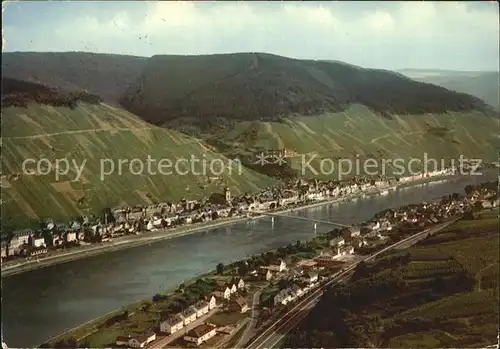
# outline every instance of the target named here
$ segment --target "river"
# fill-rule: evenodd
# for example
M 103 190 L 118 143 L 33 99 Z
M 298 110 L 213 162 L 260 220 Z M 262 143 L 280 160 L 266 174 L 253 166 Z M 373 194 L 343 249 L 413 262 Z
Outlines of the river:
M 314 233 L 314 224 L 305 221 L 276 217 L 273 224 L 271 218 L 267 217 L 250 222 L 244 222 L 155 243 L 34 270 L 2 278 L 2 338 L 11 347 L 33 347 L 52 337 L 112 310 L 141 299 L 146 299 L 159 292 L 173 287 L 182 282 L 213 268 L 220 262 L 226 263 L 300 240 L 310 239 Z M 392 191 L 387 196 L 374 196 L 354 201 L 331 204 L 287 213 L 315 219 L 350 224 L 365 221 L 381 210 L 424 201 L 429 201 L 454 192 L 462 192 L 465 185 L 496 178 L 496 173 L 492 172 L 485 177 L 474 176 L 417 185 Z M 317 224 L 317 234 L 331 230 L 332 226 Z

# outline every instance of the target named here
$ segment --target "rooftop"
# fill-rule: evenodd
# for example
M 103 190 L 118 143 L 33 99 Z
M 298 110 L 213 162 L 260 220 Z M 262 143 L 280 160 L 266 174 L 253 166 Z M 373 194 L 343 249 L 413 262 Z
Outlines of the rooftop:
M 214 329 L 215 329 L 215 326 L 207 324 L 201 324 L 188 332 L 188 336 L 196 338 L 200 338 Z

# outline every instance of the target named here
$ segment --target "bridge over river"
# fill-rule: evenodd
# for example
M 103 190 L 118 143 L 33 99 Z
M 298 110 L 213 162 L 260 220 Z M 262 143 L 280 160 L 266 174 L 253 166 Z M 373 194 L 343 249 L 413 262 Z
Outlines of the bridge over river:
M 339 222 L 335 222 L 322 220 L 311 218 L 296 216 L 288 215 L 284 213 L 271 212 L 249 211 L 250 212 L 250 216 L 269 216 L 273 218 L 276 217 L 281 217 L 285 218 L 301 220 L 303 221 L 315 223 L 315 228 L 317 223 L 321 224 L 330 225 L 338 227 L 351 227 L 351 225 L 347 225 Z

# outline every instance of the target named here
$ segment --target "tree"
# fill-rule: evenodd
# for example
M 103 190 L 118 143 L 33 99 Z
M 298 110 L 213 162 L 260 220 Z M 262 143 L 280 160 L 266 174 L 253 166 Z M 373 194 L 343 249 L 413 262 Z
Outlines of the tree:
M 249 271 L 249 268 L 247 262 L 240 262 L 239 266 L 238 267 L 238 274 L 243 277 L 247 275 Z
M 279 289 L 283 289 L 287 288 L 291 286 L 291 281 L 290 281 L 286 279 L 281 279 L 278 281 L 278 285 Z
M 300 250 L 301 248 L 302 243 L 300 242 L 302 241 L 298 240 L 297 239 L 296 244 L 295 246 L 297 250 Z
M 224 271 L 224 264 L 220 263 L 218 264 L 217 264 L 216 268 L 216 272 L 218 275 L 222 275 Z
M 219 215 L 217 211 L 214 211 L 212 214 L 212 220 L 215 220 L 219 218 Z

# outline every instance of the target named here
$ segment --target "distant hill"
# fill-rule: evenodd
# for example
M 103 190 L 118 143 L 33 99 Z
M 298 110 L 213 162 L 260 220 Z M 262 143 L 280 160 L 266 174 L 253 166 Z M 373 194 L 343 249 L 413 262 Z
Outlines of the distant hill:
M 414 69 L 400 70 L 400 73 L 416 80 L 441 86 L 451 90 L 469 94 L 478 97 L 493 107 L 498 109 L 500 105 L 499 92 L 499 72 L 476 72 L 442 71 L 438 70 L 430 71 L 426 71 Z
M 4 79 L 2 83 L 4 98 L 16 102 L 22 95 L 23 107 L 16 104 L 3 105 L 1 122 L 2 138 L 1 146 L 2 158 L 1 185 L 2 189 L 1 216 L 2 227 L 21 226 L 49 217 L 59 221 L 65 221 L 78 216 L 100 212 L 104 208 L 124 205 L 149 204 L 157 202 L 176 201 L 186 198 L 202 198 L 223 190 L 226 185 L 236 194 L 255 191 L 277 182 L 275 180 L 245 168 L 239 173 L 236 166 L 231 176 L 227 171 L 219 175 L 217 168 L 214 175 L 209 167 L 205 176 L 197 166 L 195 174 L 190 171 L 185 175 L 177 173 L 172 166 L 172 174 L 161 175 L 153 164 L 154 173 L 142 172 L 135 175 L 126 162 L 123 168 L 122 175 L 118 174 L 118 159 L 140 159 L 145 165 L 148 155 L 158 161 L 164 158 L 171 160 L 173 164 L 180 158 L 189 159 L 191 155 L 199 159 L 220 159 L 226 165 L 230 161 L 202 141 L 171 130 L 150 125 L 127 111 L 94 100 L 78 99 L 71 107 L 57 103 L 65 98 L 66 94 L 41 85 Z M 87 160 L 79 181 L 73 181 L 77 173 L 73 170 L 56 180 L 54 173 L 43 176 L 23 174 L 22 169 L 23 160 L 31 158 L 37 160 L 43 158 L 48 159 L 53 167 L 56 159 L 66 158 L 80 165 Z M 115 171 L 101 181 L 101 159 L 109 159 L 114 163 Z M 41 170 L 49 170 L 49 163 L 42 164 Z M 43 96 L 43 100 L 36 98 Z
M 132 82 L 136 80 L 147 62 L 147 58 L 131 56 L 77 52 L 51 53 L 31 52 L 4 52 L 2 56 L 2 76 L 25 81 L 36 82 L 63 90 L 76 91 L 86 91 L 99 96 L 107 102 L 116 103 Z
M 52 88 L 34 83 L 7 78 L 2 78 L 2 108 L 13 107 L 26 107 L 30 103 L 34 103 L 72 108 L 76 108 L 78 102 L 84 102 L 92 104 L 98 104 L 102 101 L 99 96 L 83 92 L 77 92 L 60 90 L 56 88 Z
M 155 56 L 150 59 L 139 79 L 130 87 L 121 100 L 123 106 L 154 124 L 162 125 L 174 120 L 186 118 L 191 124 L 196 123 L 201 127 L 213 127 L 221 123 L 220 119 L 255 121 L 276 121 L 281 117 L 288 117 L 292 115 L 312 115 L 324 112 L 336 112 L 345 110 L 354 104 L 362 104 L 379 114 L 389 118 L 393 114 L 413 114 L 479 110 L 484 112 L 488 109 L 484 103 L 475 97 L 450 91 L 438 86 L 420 83 L 389 71 L 365 69 L 342 63 L 293 59 L 267 54 L 253 53 L 198 56 Z

